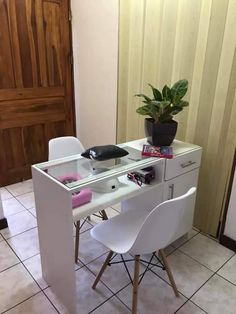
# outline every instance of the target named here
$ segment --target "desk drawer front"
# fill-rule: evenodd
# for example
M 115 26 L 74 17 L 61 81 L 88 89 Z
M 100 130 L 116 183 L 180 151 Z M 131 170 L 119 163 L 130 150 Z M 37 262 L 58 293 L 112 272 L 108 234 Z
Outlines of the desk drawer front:
M 169 180 L 172 178 L 176 177 L 192 170 L 199 167 L 200 166 L 201 156 L 201 149 L 200 149 L 172 158 L 174 159 L 167 159 L 166 161 L 165 176 L 165 180 Z

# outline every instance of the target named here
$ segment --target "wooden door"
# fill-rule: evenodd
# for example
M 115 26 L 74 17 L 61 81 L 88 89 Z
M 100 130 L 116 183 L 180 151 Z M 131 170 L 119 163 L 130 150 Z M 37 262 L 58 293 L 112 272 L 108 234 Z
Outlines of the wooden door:
M 1 23 L 0 32 L 0 186 L 5 185 L 31 177 L 30 165 L 46 160 L 48 152 L 47 148 L 49 139 L 54 137 L 74 134 L 74 114 L 73 99 L 70 32 L 69 11 L 69 0 L 0 0 L 0 19 Z

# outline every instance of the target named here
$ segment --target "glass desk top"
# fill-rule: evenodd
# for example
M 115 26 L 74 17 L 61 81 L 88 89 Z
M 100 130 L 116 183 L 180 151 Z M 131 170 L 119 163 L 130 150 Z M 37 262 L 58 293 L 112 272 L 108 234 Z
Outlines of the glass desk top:
M 119 145 L 130 153 L 128 155 L 121 158 L 111 159 L 104 161 L 97 161 L 84 158 L 80 155 L 76 155 L 55 160 L 50 161 L 35 165 L 35 167 L 43 171 L 48 175 L 64 185 L 67 189 L 72 190 L 79 187 L 84 187 L 88 186 L 92 183 L 100 182 L 126 174 L 129 172 L 148 167 L 156 164 L 159 158 L 153 157 L 143 157 L 140 151 L 132 147 Z

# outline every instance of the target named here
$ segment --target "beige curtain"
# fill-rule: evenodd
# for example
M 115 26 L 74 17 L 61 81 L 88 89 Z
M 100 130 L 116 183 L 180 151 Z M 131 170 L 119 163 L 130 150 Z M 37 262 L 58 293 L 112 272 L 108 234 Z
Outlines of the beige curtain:
M 190 102 L 190 106 L 182 113 L 175 117 L 179 123 L 177 139 L 194 143 L 203 147 L 203 154 L 199 182 L 195 219 L 194 224 L 202 230 L 216 236 L 222 211 L 236 143 L 236 16 L 236 0 L 120 0 L 119 80 L 118 107 L 118 130 L 117 142 L 123 142 L 144 136 L 143 118 L 134 112 L 140 104 L 140 100 L 133 96 L 137 93 L 150 93 L 147 82 L 161 88 L 166 84 L 171 84 L 180 79 L 189 79 L 189 89 L 186 99 Z

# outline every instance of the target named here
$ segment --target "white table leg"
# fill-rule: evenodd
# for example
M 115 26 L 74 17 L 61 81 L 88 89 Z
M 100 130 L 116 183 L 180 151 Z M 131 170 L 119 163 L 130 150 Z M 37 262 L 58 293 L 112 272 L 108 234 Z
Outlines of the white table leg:
M 51 287 L 52 290 L 66 307 L 72 314 L 76 313 L 76 287 L 74 263 L 73 229 L 72 211 L 71 204 L 71 195 L 62 186 L 54 183 L 53 179 L 47 177 L 39 171 L 32 168 L 32 172 L 33 178 L 37 216 L 42 269 L 43 277 Z

